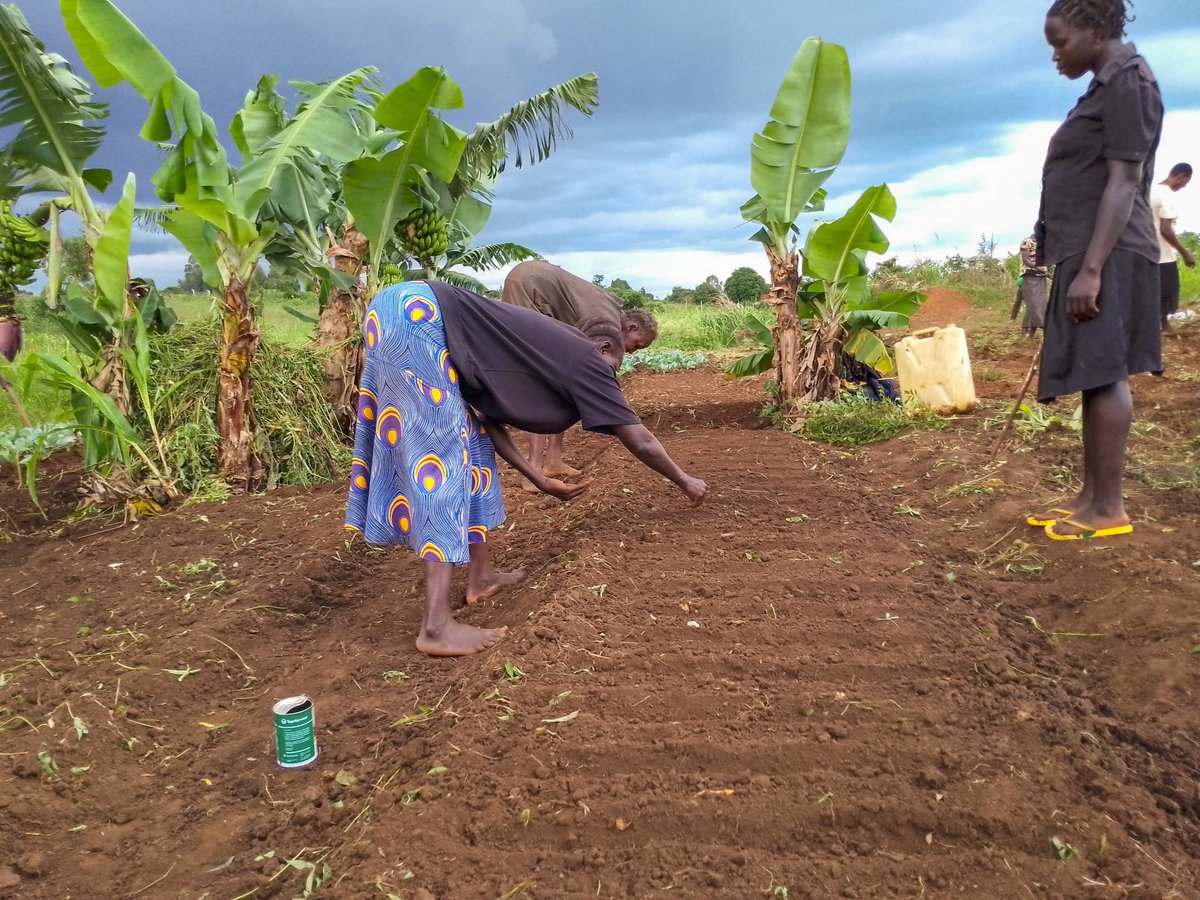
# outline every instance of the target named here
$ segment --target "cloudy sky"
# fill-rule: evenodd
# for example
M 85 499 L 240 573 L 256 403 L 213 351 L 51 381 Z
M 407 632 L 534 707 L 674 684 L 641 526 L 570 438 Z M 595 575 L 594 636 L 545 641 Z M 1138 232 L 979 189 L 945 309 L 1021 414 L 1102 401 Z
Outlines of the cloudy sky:
M 466 108 L 447 118 L 462 129 L 497 118 L 514 103 L 586 71 L 598 73 L 602 103 L 592 119 L 574 115 L 575 136 L 542 165 L 506 172 L 498 186 L 496 209 L 482 240 L 522 242 L 581 276 L 622 277 L 659 295 L 748 264 L 765 273 L 765 258 L 737 211 L 749 195 L 749 143 L 763 124 L 787 65 L 805 37 L 813 35 L 847 46 L 854 78 L 852 131 L 847 157 L 830 182 L 829 214 L 838 215 L 870 184 L 889 182 L 899 201 L 897 220 L 885 229 L 901 258 L 973 253 L 981 235 L 995 239 L 1000 252 L 1014 247 L 1036 218 L 1041 163 L 1049 136 L 1087 84 L 1056 76 L 1041 29 L 1048 0 L 859 0 L 837 4 L 812 0 L 446 0 L 357 0 L 351 5 L 315 0 L 208 0 L 202 3 L 117 0 L 119 6 L 158 46 L 202 97 L 207 112 L 225 126 L 261 73 L 277 73 L 285 80 L 323 81 L 364 65 L 376 66 L 389 89 L 424 65 L 442 65 L 464 89 Z M 1158 177 L 1177 160 L 1200 162 L 1200 4 L 1193 0 L 1140 0 L 1128 32 L 1159 77 L 1167 110 Z M 158 165 L 155 150 L 135 135 L 147 111 L 142 99 L 124 87 L 104 92 L 113 112 L 99 164 L 139 176 L 139 201 L 152 202 L 148 181 Z M 134 271 L 168 285 L 178 280 L 185 256 L 167 236 L 138 235 Z M 17 0 L 48 49 L 76 59 L 54 0 Z M 1181 229 L 1200 230 L 1200 179 L 1178 196 Z M 492 273 L 483 280 L 497 287 L 503 274 Z

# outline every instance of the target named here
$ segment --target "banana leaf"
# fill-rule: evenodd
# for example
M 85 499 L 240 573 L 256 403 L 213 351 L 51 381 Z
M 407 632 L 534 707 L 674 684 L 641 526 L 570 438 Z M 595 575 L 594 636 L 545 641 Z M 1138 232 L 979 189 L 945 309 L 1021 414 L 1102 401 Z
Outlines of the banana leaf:
M 882 253 L 890 246 L 877 221 L 876 217 L 891 221 L 896 213 L 896 201 L 886 183 L 866 189 L 848 212 L 835 221 L 822 224 L 810 231 L 803 253 L 805 275 L 822 280 L 830 284 L 839 284 L 851 278 L 866 274 L 865 256 L 867 252 Z
M 0 10 L 0 128 L 17 128 L 4 150 L 17 168 L 30 173 L 42 168 L 72 180 L 81 181 L 86 161 L 97 151 L 104 136 L 103 129 L 93 124 L 107 117 L 107 107 L 95 102 L 86 83 L 73 73 L 62 57 L 46 53 L 16 5 L 1 5 Z
M 771 119 L 754 138 L 751 147 L 751 184 L 765 208 L 765 216 L 755 217 L 755 221 L 791 224 L 808 208 L 845 153 L 849 137 L 850 115 L 850 68 L 845 48 L 810 37 L 804 42 L 789 66 L 770 112 Z

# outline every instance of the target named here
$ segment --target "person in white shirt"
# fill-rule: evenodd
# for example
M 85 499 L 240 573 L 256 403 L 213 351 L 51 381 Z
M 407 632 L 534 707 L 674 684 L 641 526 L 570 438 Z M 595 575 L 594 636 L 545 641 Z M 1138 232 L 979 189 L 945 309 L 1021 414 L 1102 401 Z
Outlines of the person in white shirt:
M 1159 263 L 1161 287 L 1161 320 L 1164 335 L 1173 333 L 1168 316 L 1178 310 L 1180 295 L 1180 280 L 1176 257 L 1177 253 L 1187 267 L 1195 266 L 1194 256 L 1180 241 L 1175 231 L 1175 224 L 1177 217 L 1173 194 L 1187 186 L 1191 179 L 1193 171 L 1192 166 L 1187 163 L 1179 163 L 1171 168 L 1167 178 L 1152 187 L 1150 194 L 1150 202 L 1160 249 Z

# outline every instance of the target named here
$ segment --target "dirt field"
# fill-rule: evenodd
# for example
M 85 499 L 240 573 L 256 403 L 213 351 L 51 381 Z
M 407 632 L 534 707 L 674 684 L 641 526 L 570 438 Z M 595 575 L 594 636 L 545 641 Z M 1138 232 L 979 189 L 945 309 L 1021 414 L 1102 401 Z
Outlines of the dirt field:
M 696 509 L 607 438 L 571 434 L 567 454 L 598 477 L 590 492 L 570 505 L 521 493 L 506 472 L 509 524 L 491 543 L 498 563 L 529 566 L 526 585 L 464 614 L 468 622 L 511 627 L 496 652 L 462 660 L 425 659 L 412 646 L 419 615 L 419 566 L 411 556 L 346 543 L 341 485 L 176 509 L 133 525 L 96 518 L 38 529 L 6 471 L 0 577 L 0 896 L 27 898 L 556 898 L 1197 897 L 1200 880 L 1200 751 L 1196 692 L 1200 623 L 1200 492 L 1170 488 L 1195 461 L 1200 405 L 1200 328 L 1168 347 L 1169 377 L 1137 379 L 1138 419 L 1127 492 L 1137 532 L 1111 541 L 1050 543 L 1022 517 L 1068 491 L 1079 438 L 1061 425 L 1010 443 L 991 468 L 985 464 L 1032 349 L 1000 331 L 973 336 L 982 409 L 939 432 L 912 431 L 868 449 L 837 450 L 762 427 L 760 384 L 727 382 L 714 370 L 630 377 L 629 397 L 682 466 L 710 482 L 710 501 Z M 286 771 L 273 763 L 271 703 L 302 692 L 315 697 L 320 758 L 308 768 Z M 71 475 L 43 489 L 59 514 L 69 508 Z

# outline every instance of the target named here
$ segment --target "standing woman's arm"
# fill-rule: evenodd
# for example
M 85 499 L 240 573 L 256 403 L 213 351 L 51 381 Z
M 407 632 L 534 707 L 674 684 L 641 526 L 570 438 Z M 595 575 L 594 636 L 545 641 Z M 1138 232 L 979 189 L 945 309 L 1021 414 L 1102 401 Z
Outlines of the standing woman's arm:
M 1142 176 L 1143 163 L 1111 159 L 1107 161 L 1108 181 L 1101 199 L 1096 220 L 1081 271 L 1069 287 L 1067 298 L 1067 314 L 1076 323 L 1093 319 L 1101 313 L 1097 302 L 1101 286 L 1101 272 L 1119 237 L 1129 221 Z

